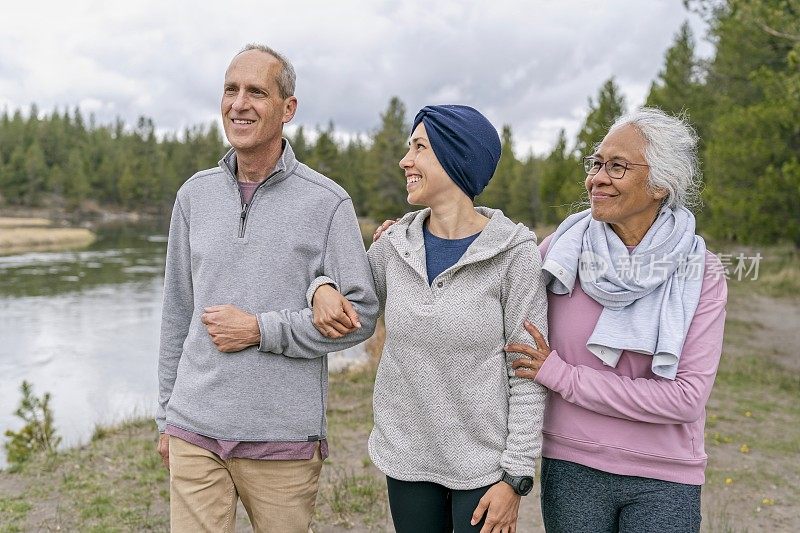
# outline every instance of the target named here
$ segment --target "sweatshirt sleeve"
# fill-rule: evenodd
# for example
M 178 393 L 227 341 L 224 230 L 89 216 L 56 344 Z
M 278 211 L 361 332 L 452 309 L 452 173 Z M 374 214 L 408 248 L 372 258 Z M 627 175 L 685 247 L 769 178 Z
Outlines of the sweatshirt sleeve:
M 390 251 L 391 245 L 388 240 L 388 236 L 382 236 L 378 240 L 371 245 L 368 251 L 368 257 L 379 306 L 379 316 L 384 314 L 387 294 L 386 271 L 387 267 L 388 255 Z
M 334 289 L 339 290 L 339 288 L 335 281 L 327 276 L 319 276 L 314 279 L 307 290 L 306 295 L 306 300 L 309 308 L 313 308 L 313 300 L 315 293 L 317 289 L 324 285 L 331 285 Z
M 313 312 L 309 306 L 299 311 L 287 309 L 256 314 L 262 338 L 258 350 L 296 358 L 316 358 L 330 352 L 339 351 L 355 345 L 369 338 L 374 331 L 378 308 L 371 273 L 352 201 L 348 198 L 341 201 L 334 213 L 326 240 L 322 274 L 333 281 L 338 289 L 353 305 L 363 327 L 340 339 L 330 339 L 322 335 L 313 325 Z
M 523 327 L 523 319 L 533 323 L 547 338 L 547 299 L 542 280 L 541 257 L 534 241 L 529 241 L 515 247 L 510 254 L 510 263 L 501 271 L 503 291 L 504 328 L 506 343 L 531 343 L 535 342 Z M 543 386 L 532 380 L 515 376 L 511 363 L 521 355 L 507 352 L 506 361 L 509 388 L 508 433 L 505 447 L 501 457 L 501 467 L 512 476 L 533 476 L 535 471 L 535 461 L 541 453 L 542 429 L 545 402 L 547 391 Z
M 380 240 L 372 244 L 367 252 L 368 259 L 380 308 L 378 316 L 382 315 L 385 304 L 386 296 L 386 262 L 387 240 Z M 334 280 L 326 276 L 319 276 L 312 281 L 307 291 L 306 297 L 308 306 L 313 308 L 312 304 L 314 295 L 317 289 L 324 285 L 330 285 L 338 291 L 340 289 Z
M 182 352 L 183 344 L 187 336 L 194 310 L 194 302 L 191 269 L 191 255 L 189 243 L 189 226 L 178 197 L 172 211 L 167 247 L 158 368 L 159 386 L 159 399 L 155 417 L 159 432 L 164 432 L 166 427 L 166 408 L 172 393 Z
M 537 374 L 536 380 L 571 403 L 600 414 L 629 420 L 660 424 L 680 424 L 694 422 L 702 416 L 714 382 L 722 350 L 727 287 L 718 259 L 712 255 L 708 255 L 705 278 L 698 307 L 688 330 L 675 379 L 635 378 L 621 376 L 611 371 L 604 371 L 567 363 L 553 350 Z

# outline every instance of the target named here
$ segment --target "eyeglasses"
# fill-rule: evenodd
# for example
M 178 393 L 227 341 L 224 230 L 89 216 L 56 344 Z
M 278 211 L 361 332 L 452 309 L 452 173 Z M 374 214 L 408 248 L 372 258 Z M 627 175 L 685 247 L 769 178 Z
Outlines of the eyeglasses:
M 649 167 L 649 165 L 632 163 L 623 161 L 617 161 L 611 160 L 604 162 L 599 160 L 593 156 L 588 156 L 583 159 L 585 173 L 591 176 L 595 175 L 599 172 L 601 167 L 604 167 L 607 174 L 610 178 L 617 179 L 622 179 L 630 166 L 642 166 Z

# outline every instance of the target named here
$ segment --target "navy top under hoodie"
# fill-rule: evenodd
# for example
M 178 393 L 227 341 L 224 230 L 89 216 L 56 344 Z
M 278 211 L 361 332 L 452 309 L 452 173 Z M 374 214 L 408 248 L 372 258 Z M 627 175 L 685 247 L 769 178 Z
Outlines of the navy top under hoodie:
M 464 238 L 456 239 L 447 239 L 439 237 L 430 232 L 426 223 L 423 227 L 427 276 L 429 285 L 432 284 L 434 279 L 448 268 L 454 265 L 463 255 L 470 245 L 480 234 L 480 232 Z

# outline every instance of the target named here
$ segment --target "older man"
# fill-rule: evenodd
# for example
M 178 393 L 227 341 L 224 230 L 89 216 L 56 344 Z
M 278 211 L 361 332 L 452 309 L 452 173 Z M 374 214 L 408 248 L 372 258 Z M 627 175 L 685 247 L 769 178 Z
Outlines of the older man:
M 290 145 L 282 136 L 283 125 L 293 119 L 297 106 L 294 69 L 282 55 L 262 45 L 249 45 L 234 57 L 226 72 L 221 107 L 225 134 L 232 147 L 215 168 L 196 173 L 179 189 L 172 214 L 167 254 L 159 368 L 160 395 L 156 419 L 161 436 L 157 448 L 170 472 L 172 531 L 233 531 L 237 498 L 241 498 L 256 531 L 307 532 L 313 512 L 322 461 L 326 456 L 327 353 L 348 347 L 371 336 L 378 308 L 369 267 L 351 199 L 339 185 L 297 161 Z M 355 306 L 347 311 L 357 333 L 339 340 L 326 339 L 315 329 L 305 296 L 313 280 L 322 275 L 331 277 Z

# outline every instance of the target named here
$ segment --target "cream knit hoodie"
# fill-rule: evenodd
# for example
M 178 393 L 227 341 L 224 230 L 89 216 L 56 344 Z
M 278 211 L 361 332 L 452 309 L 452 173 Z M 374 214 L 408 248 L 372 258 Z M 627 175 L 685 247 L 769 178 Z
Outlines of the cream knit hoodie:
M 519 354 L 506 354 L 502 348 L 509 342 L 534 343 L 522 326 L 526 318 L 547 335 L 547 301 L 541 273 L 541 261 L 534 234 L 522 224 L 515 224 L 500 211 L 478 207 L 479 211 L 491 220 L 457 263 L 443 272 L 428 286 L 422 227 L 431 210 L 427 209 L 405 215 L 370 247 L 368 256 L 386 323 L 386 340 L 377 375 L 374 391 L 375 424 L 369 439 L 369 454 L 376 466 L 390 477 L 408 481 L 431 481 L 459 491 L 481 487 L 500 481 L 503 469 L 512 475 L 533 475 L 541 447 L 541 432 L 546 389 L 532 380 L 514 377 L 510 364 Z

